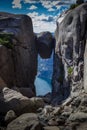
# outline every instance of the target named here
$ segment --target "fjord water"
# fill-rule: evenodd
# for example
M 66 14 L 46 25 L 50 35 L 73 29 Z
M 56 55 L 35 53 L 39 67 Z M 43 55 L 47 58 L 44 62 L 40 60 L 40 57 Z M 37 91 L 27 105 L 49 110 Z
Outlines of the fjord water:
M 49 59 L 42 59 L 38 54 L 38 71 L 35 82 L 36 95 L 39 96 L 43 96 L 48 93 L 52 91 L 51 81 L 52 77 L 53 69 L 53 52 L 51 56 Z

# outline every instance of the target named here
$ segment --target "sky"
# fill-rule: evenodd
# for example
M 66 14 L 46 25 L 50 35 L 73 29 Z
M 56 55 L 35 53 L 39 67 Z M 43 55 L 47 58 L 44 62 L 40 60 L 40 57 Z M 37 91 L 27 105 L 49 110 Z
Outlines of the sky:
M 61 13 L 69 8 L 71 4 L 76 2 L 76 0 L 0 0 L 0 12 L 8 12 L 18 14 L 25 14 L 31 17 L 33 22 L 33 28 L 35 33 L 44 32 L 42 31 L 47 31 L 54 32 L 56 28 L 56 22 L 57 18 Z

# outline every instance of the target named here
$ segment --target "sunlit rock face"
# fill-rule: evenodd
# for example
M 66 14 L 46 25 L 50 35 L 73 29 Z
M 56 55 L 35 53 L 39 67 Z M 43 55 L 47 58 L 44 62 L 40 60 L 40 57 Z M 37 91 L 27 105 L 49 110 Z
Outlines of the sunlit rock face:
M 67 12 L 67 14 L 63 20 L 59 23 L 57 23 L 56 36 L 56 45 L 54 59 L 54 68 L 52 84 L 53 84 L 53 89 L 52 91 L 53 95 L 53 99 L 52 103 L 55 104 L 59 104 L 71 94 L 73 97 L 73 95 L 75 96 L 79 94 L 83 89 L 83 78 L 84 54 L 86 37 L 87 25 L 87 3 L 86 3 L 74 9 Z
M 25 15 L 16 15 L 5 13 L 0 13 L 0 37 L 1 39 L 1 34 L 3 34 L 3 36 L 11 35 L 10 37 L 10 41 L 11 43 L 7 45 L 10 45 L 10 47 L 9 47 L 5 45 L 1 45 L 0 48 L 0 77 L 2 84 L 0 82 L 0 87 L 4 84 L 9 87 L 17 86 L 18 87 L 30 87 L 34 92 L 34 81 L 37 71 L 37 51 L 36 51 L 34 35 L 33 31 L 31 18 Z

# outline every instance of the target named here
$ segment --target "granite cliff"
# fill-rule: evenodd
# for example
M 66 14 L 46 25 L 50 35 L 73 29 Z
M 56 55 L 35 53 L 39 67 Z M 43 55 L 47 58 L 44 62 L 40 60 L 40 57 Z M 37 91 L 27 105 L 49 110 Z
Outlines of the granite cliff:
M 65 17 L 61 23 L 57 23 L 57 28 L 55 33 L 56 37 L 56 43 L 54 59 L 54 68 L 52 84 L 53 86 L 53 95 L 54 99 L 53 100 L 53 104 L 59 104 L 68 97 L 71 96 L 76 96 L 82 91 L 87 89 L 86 86 L 86 64 L 86 48 L 87 30 L 87 4 L 85 3 L 74 9 L 68 11 Z M 84 54 L 85 52 L 85 56 Z M 84 69 L 85 67 L 85 71 Z
M 1 39 L 0 46 L 0 87 L 7 86 L 11 88 L 15 86 L 18 87 L 28 87 L 32 88 L 32 90 L 35 94 L 34 81 L 37 71 L 37 53 L 35 45 L 34 35 L 33 30 L 31 18 L 25 15 L 17 15 L 5 13 L 0 13 L 0 41 Z

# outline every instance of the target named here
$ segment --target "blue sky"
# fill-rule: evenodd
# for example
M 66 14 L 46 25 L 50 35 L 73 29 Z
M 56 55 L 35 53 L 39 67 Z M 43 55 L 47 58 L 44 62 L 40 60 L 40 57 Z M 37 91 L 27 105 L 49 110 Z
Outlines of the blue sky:
M 35 32 L 39 33 L 37 32 L 47 31 L 54 32 L 56 27 L 56 20 L 59 14 L 60 14 L 64 11 L 69 8 L 70 4 L 75 3 L 76 0 L 0 0 L 0 11 L 3 12 L 3 11 L 6 12 L 14 13 L 19 14 L 25 14 L 31 17 L 33 22 L 34 33 Z

